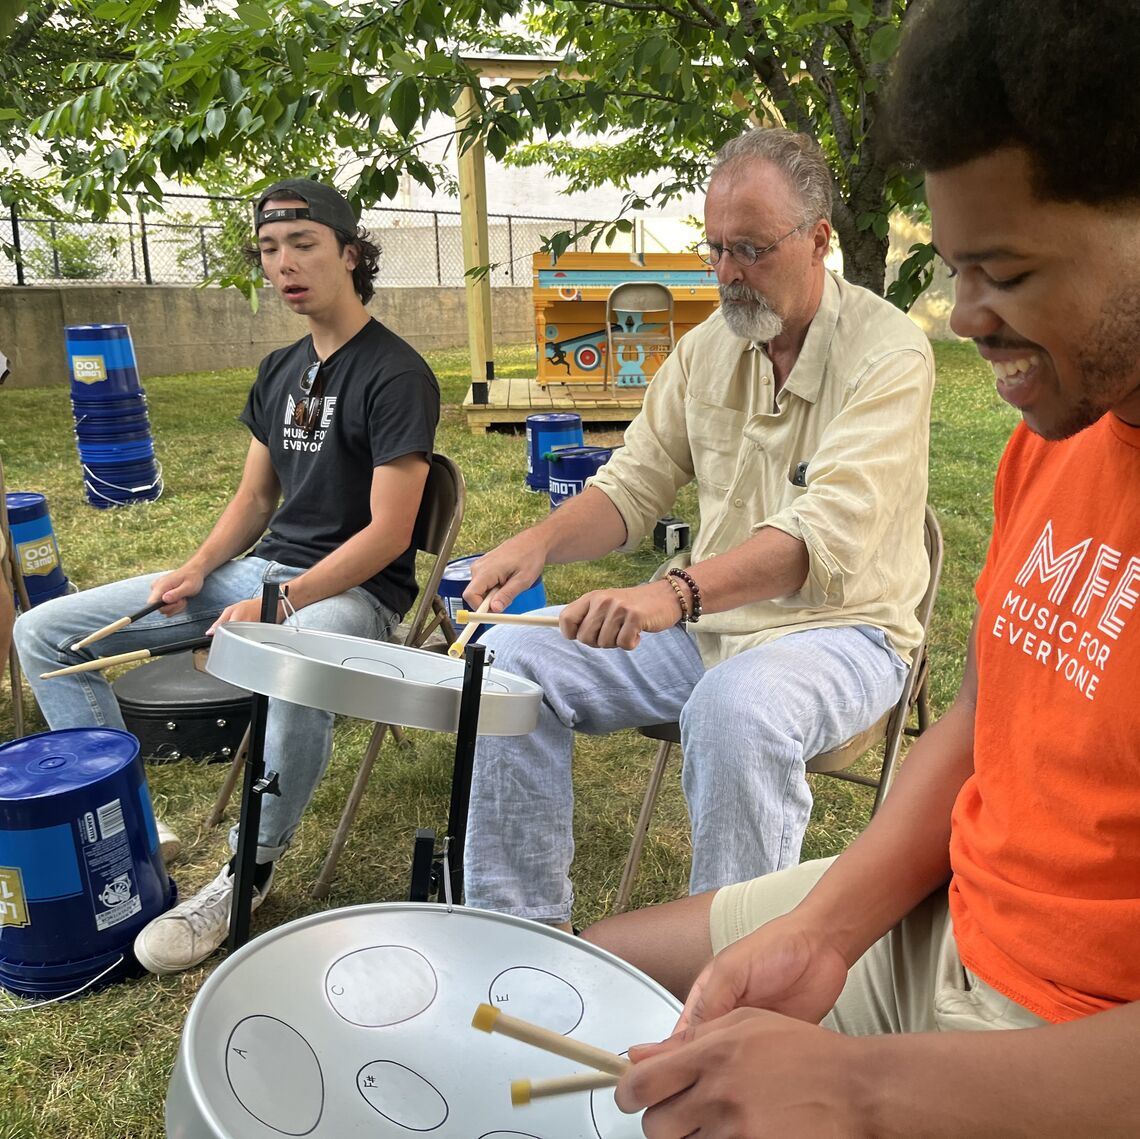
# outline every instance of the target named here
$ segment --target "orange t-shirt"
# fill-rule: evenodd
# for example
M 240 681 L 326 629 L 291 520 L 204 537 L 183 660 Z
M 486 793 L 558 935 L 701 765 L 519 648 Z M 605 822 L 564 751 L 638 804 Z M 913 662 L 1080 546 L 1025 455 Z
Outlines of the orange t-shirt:
M 958 795 L 952 819 L 950 907 L 963 964 L 1015 1002 L 1052 1022 L 1066 1021 L 1140 998 L 1140 460 L 1140 432 L 1109 413 L 1090 428 L 1063 442 L 1046 442 L 1021 425 L 1013 434 L 997 472 L 993 539 L 977 588 L 979 611 L 976 645 L 979 688 L 974 747 L 975 770 Z

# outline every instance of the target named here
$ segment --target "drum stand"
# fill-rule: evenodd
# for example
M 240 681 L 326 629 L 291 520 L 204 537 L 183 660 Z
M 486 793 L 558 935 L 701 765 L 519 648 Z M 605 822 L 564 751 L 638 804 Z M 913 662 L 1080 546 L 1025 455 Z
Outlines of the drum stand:
M 437 856 L 434 830 L 417 828 L 414 841 L 409 900 L 426 902 L 433 893 L 449 905 L 461 902 L 463 894 L 463 877 L 462 864 L 466 833 L 486 650 L 485 646 L 471 642 L 464 649 L 465 666 L 461 694 L 447 831 Z
M 261 811 L 261 795 L 268 793 L 280 795 L 277 772 L 265 773 L 264 750 L 268 697 L 254 691 L 251 695 L 251 717 L 239 822 L 238 841 L 233 874 L 234 881 L 227 948 L 231 952 L 248 941 Z M 269 623 L 276 622 L 279 589 L 275 583 L 265 583 L 262 594 L 261 621 Z
M 428 901 L 432 895 L 450 905 L 463 899 L 463 859 L 486 651 L 486 647 L 472 642 L 466 646 L 447 831 L 437 853 L 435 831 L 423 828 L 416 829 L 412 862 L 410 901 Z M 261 797 L 265 794 L 280 794 L 277 772 L 265 772 L 264 750 L 268 697 L 254 691 L 251 697 L 251 717 L 234 870 L 234 883 L 227 948 L 231 952 L 248 941 L 261 811 Z M 269 623 L 275 622 L 279 587 L 267 582 L 262 593 L 261 621 Z

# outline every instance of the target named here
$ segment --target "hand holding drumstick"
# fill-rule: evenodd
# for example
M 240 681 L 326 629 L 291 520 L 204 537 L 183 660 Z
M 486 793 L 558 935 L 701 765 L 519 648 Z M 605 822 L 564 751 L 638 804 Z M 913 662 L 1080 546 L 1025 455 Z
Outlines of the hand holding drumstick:
M 479 626 L 479 622 L 466 620 L 472 615 L 465 610 L 459 610 L 456 619 L 458 623 L 467 625 L 448 649 L 448 657 L 457 658 L 462 656 L 466 645 L 472 638 Z M 475 612 L 477 614 L 483 614 L 487 613 L 497 590 L 492 590 L 485 596 Z M 460 620 L 459 614 L 463 616 L 464 620 Z
M 118 619 L 94 631 L 72 645 L 70 650 L 75 651 L 105 638 L 161 608 L 164 602 L 160 599 L 131 614 Z

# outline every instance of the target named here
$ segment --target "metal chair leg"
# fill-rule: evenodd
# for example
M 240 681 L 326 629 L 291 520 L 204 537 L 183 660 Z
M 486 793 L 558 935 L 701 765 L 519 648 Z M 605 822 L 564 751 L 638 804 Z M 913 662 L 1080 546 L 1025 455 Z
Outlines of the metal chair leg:
M 239 746 L 230 764 L 224 781 L 217 795 L 213 809 L 207 820 L 207 826 L 213 827 L 219 825 L 223 818 L 225 809 L 241 775 L 249 748 L 251 730 L 247 727 Z
M 21 738 L 25 735 L 22 681 L 22 675 L 15 647 L 11 645 L 9 649 L 9 657 L 8 662 L 10 683 L 11 687 L 14 728 L 16 738 Z
M 657 750 L 654 766 L 647 787 L 631 843 L 630 849 L 611 913 L 621 913 L 628 907 L 655 803 L 658 796 L 673 744 L 668 741 L 662 741 Z
M 918 734 L 924 733 L 930 724 L 931 718 L 927 694 L 928 686 L 925 676 L 919 689 L 916 701 L 916 708 L 918 720 Z
M 329 892 L 336 870 L 340 855 L 345 845 L 360 802 L 364 795 L 371 772 L 385 733 L 389 726 L 381 723 L 374 726 L 367 750 L 361 763 L 319 875 L 311 891 L 311 896 L 318 899 L 324 898 Z

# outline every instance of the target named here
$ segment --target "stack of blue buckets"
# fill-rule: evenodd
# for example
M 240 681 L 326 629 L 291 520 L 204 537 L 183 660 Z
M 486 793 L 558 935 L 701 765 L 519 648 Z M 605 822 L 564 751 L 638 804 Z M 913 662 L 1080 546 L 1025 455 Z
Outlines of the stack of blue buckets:
M 155 455 L 145 392 L 140 385 L 135 354 L 127 324 L 69 326 L 65 329 L 77 447 L 84 474 L 84 488 L 89 505 L 101 508 L 160 498 L 163 488 L 160 466 Z

